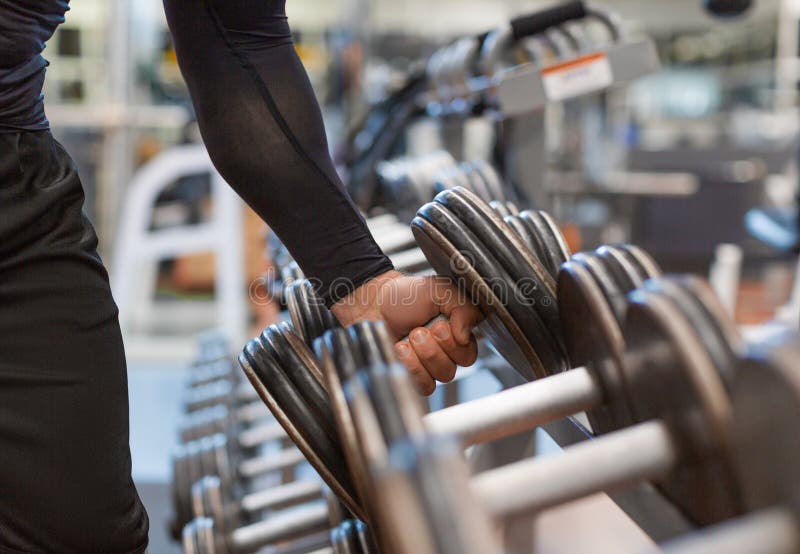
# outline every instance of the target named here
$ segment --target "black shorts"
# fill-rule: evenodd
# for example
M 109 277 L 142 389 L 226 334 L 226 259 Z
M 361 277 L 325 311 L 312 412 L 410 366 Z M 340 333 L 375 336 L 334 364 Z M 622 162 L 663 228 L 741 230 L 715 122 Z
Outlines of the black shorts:
M 48 131 L 0 133 L 0 552 L 141 553 L 147 545 L 148 519 L 131 478 L 126 365 L 115 304 L 111 296 L 107 274 L 96 250 L 97 236 L 82 212 L 84 193 L 73 162 Z

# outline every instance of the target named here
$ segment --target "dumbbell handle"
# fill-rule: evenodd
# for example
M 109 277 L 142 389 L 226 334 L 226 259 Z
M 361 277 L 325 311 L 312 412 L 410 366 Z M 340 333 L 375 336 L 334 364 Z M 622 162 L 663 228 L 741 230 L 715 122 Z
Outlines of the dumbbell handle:
M 274 487 L 269 487 L 263 490 L 245 495 L 240 499 L 239 506 L 244 512 L 253 513 L 265 510 L 278 508 L 289 505 L 294 505 L 320 498 L 323 491 L 323 483 L 317 480 L 301 480 Z
M 243 460 L 238 467 L 238 476 L 243 479 L 249 479 L 298 465 L 304 461 L 305 457 L 299 449 L 293 447 L 285 449 L 278 453 L 268 454 Z
M 228 380 L 220 381 L 187 390 L 184 402 L 184 409 L 188 413 L 207 408 L 223 403 L 230 402 L 232 396 L 235 401 L 239 403 L 249 402 L 258 398 L 257 394 L 249 384 L 243 383 L 234 387 Z
M 232 532 L 229 539 L 232 552 L 250 552 L 262 546 L 285 540 L 289 540 L 298 536 L 326 529 L 329 525 L 328 516 L 328 508 L 325 502 L 316 502 L 293 509 L 277 513 L 261 521 L 237 529 Z
M 218 405 L 187 414 L 179 429 L 181 441 L 186 442 L 199 439 L 217 433 L 227 433 L 231 423 L 228 408 L 222 405 Z M 271 414 L 260 400 L 236 408 L 233 418 L 235 423 L 248 425 L 262 420 L 266 421 L 273 420 Z
M 425 427 L 434 434 L 452 434 L 458 437 L 464 446 L 487 442 L 532 429 L 544 423 L 557 420 L 599 406 L 603 400 L 602 390 L 586 368 L 578 368 L 502 391 L 495 394 L 430 413 L 424 417 Z
M 271 421 L 262 425 L 243 430 L 237 437 L 237 441 L 240 448 L 245 449 L 254 448 L 270 441 L 278 440 L 287 436 L 285 431 L 281 425 L 275 421 Z
M 582 443 L 565 449 L 562 454 L 524 460 L 478 474 L 471 482 L 473 491 L 492 515 L 501 518 L 537 511 L 596 493 L 615 489 L 634 483 L 663 478 L 675 467 L 678 456 L 674 440 L 666 424 L 658 419 L 606 434 L 599 439 Z
M 668 543 L 659 552 L 666 554 L 750 554 L 754 552 L 761 554 L 794 554 L 800 550 L 800 531 L 796 514 L 787 508 L 777 507 L 762 510 L 724 522 L 688 536 Z

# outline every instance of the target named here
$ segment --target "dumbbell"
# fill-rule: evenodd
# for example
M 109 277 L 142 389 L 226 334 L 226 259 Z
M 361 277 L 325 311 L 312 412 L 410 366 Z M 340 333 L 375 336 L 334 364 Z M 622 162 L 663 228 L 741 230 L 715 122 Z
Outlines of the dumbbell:
M 481 309 L 486 317 L 479 327 L 498 352 L 528 381 L 563 371 L 570 366 L 560 327 L 554 278 L 537 257 L 491 207 L 466 189 L 458 187 L 438 194 L 434 200 L 420 208 L 412 222 L 412 229 L 420 247 L 437 273 L 453 278 Z
M 183 541 L 183 549 L 186 554 L 247 554 L 269 544 L 280 541 L 280 545 L 269 549 L 269 554 L 373 554 L 376 550 L 363 546 L 370 544 L 364 534 L 364 524 L 357 520 L 346 520 L 328 531 L 318 531 L 326 528 L 326 518 L 319 506 L 309 506 L 297 509 L 293 512 L 276 515 L 267 520 L 237 529 L 229 536 L 220 538 L 214 527 L 213 521 L 208 518 L 197 518 L 184 528 Z M 298 535 L 300 539 L 290 539 Z
M 795 331 L 788 331 L 763 343 L 750 346 L 747 357 L 738 367 L 737 376 L 731 391 L 734 413 L 732 424 L 736 437 L 732 450 L 736 472 L 742 482 L 741 493 L 747 514 L 668 543 L 663 548 L 668 554 L 709 554 L 713 553 L 738 554 L 757 552 L 761 554 L 786 554 L 800 552 L 800 522 L 797 502 L 800 483 L 800 438 L 796 426 L 800 412 L 800 335 Z
M 292 506 L 320 498 L 323 493 L 323 484 L 320 480 L 305 479 L 260 489 L 247 493 L 236 499 L 226 499 L 220 478 L 216 476 L 206 476 L 192 486 L 192 509 L 194 517 L 207 517 L 213 519 L 215 528 L 224 532 L 241 526 L 261 512 Z
M 172 461 L 173 471 L 172 489 L 174 513 L 173 531 L 177 532 L 192 518 L 192 485 L 205 476 L 217 476 L 220 480 L 224 498 L 235 498 L 238 494 L 238 486 L 264 475 L 292 469 L 305 461 L 303 454 L 297 449 L 292 447 L 276 452 L 253 457 L 244 457 L 231 451 L 228 438 L 224 435 L 218 434 L 177 446 L 173 451 Z M 262 435 L 253 437 L 253 448 L 270 441 L 285 438 L 285 433 L 280 425 L 275 424 L 270 428 L 264 428 Z
M 330 528 L 329 541 L 336 553 L 369 554 L 375 552 L 372 539 L 365 523 L 352 519 L 347 511 L 330 491 L 326 489 L 324 502 L 310 502 L 295 508 L 269 512 L 262 520 L 248 525 L 225 527 L 226 519 L 205 517 L 196 518 L 183 529 L 184 549 L 187 553 L 200 552 L 222 554 L 251 552 L 263 547 L 302 536 L 317 533 L 322 529 Z M 219 513 L 220 509 L 205 505 L 200 511 L 207 509 L 211 512 Z M 199 520 L 203 522 L 201 534 L 197 526 Z M 306 551 L 296 548 L 297 552 Z
M 435 431 L 457 433 L 465 446 L 499 438 L 530 429 L 541 423 L 576 413 L 597 406 L 609 397 L 597 383 L 597 378 L 591 369 L 582 368 L 503 392 L 496 395 L 426 415 L 426 424 Z M 244 370 L 256 388 L 265 388 L 267 403 L 280 422 L 288 419 L 281 406 L 281 399 L 274 386 L 267 386 L 269 382 L 279 378 L 287 368 L 282 368 L 269 357 L 266 362 L 258 359 L 257 354 L 261 347 L 259 341 L 249 343 L 239 360 Z M 327 388 L 337 419 L 339 435 L 347 446 L 343 449 L 347 455 L 351 473 L 357 482 L 363 478 L 363 469 L 359 470 L 353 458 L 353 433 L 346 431 L 352 427 L 343 420 L 347 415 L 341 382 L 348 379 L 347 374 L 338 381 L 336 372 L 326 371 Z M 633 275 L 629 275 L 618 285 L 623 293 L 658 273 L 653 262 L 643 252 L 631 247 L 608 247 L 595 254 L 601 264 L 606 250 L 618 250 L 631 259 L 629 266 Z M 305 371 L 313 375 L 322 374 L 313 356 L 304 355 L 310 366 L 297 368 L 288 368 L 289 371 Z M 321 456 L 310 450 L 309 444 L 300 442 L 300 446 L 315 466 L 322 463 Z M 330 479 L 347 481 L 329 468 L 318 468 L 330 484 Z M 635 257 L 627 253 L 629 249 L 647 262 L 643 264 L 634 263 Z M 470 413 L 479 413 L 483 416 L 479 421 L 465 416 Z M 350 491 L 350 499 L 363 496 Z M 611 345 L 602 349 L 603 353 L 617 345 Z M 608 325 L 609 321 L 598 321 L 598 325 Z M 280 334 L 281 328 L 277 327 L 271 332 Z M 294 429 L 292 436 L 298 435 L 301 431 Z M 591 324 L 591 320 L 587 318 L 582 323 Z M 291 407 L 296 409 L 298 402 L 293 402 Z M 651 267 L 652 274 L 646 271 L 645 267 Z
M 691 281 L 660 279 L 650 281 L 643 290 L 632 292 L 626 331 L 629 342 L 628 368 L 630 393 L 640 422 L 586 444 L 570 447 L 558 458 L 524 461 L 480 474 L 472 480 L 469 487 L 495 517 L 508 517 L 539 510 L 589 494 L 644 480 L 660 481 L 662 488 L 701 524 L 723 519 L 742 509 L 736 498 L 739 483 L 732 477 L 728 450 L 734 434 L 730 426 L 730 404 L 723 384 L 736 361 L 735 347 L 726 341 L 731 330 L 721 330 L 720 322 L 707 311 L 702 292 L 698 297 Z M 434 478 L 424 479 L 425 474 L 437 475 L 434 460 L 441 456 L 448 459 L 447 472 L 458 473 L 442 441 L 415 441 L 414 436 L 425 436 L 424 422 L 418 413 L 405 373 L 389 369 L 385 360 L 392 355 L 386 337 L 376 337 L 381 325 L 360 324 L 350 334 L 362 334 L 358 342 L 368 369 L 360 381 L 369 380 L 374 418 L 352 419 L 361 429 L 361 447 L 372 451 L 365 459 L 383 459 L 385 467 L 371 467 L 370 477 L 385 471 L 387 482 L 380 481 L 378 501 L 391 495 L 390 482 L 398 478 L 424 498 L 432 491 L 419 489 Z M 452 508 L 470 503 L 457 488 L 443 492 L 438 484 L 433 499 L 462 497 Z M 368 355 L 364 350 L 368 342 L 383 344 Z M 431 536 L 440 537 L 445 531 L 441 528 Z M 409 513 L 394 505 L 394 512 Z M 372 332 L 372 341 L 364 340 Z
M 272 373 L 267 379 L 281 379 L 280 368 L 267 364 L 261 366 L 255 356 L 259 346 L 257 342 L 248 345 L 240 358 L 240 363 L 248 377 L 256 388 L 265 389 L 264 383 L 260 382 L 265 374 Z M 313 451 L 308 443 L 298 443 L 309 458 L 312 464 L 329 484 L 337 493 L 347 495 L 345 501 L 352 510 L 363 518 L 365 513 L 362 509 L 353 505 L 358 495 L 352 489 L 343 493 L 341 483 L 339 487 L 334 483 L 338 480 L 343 482 L 348 479 L 340 473 L 346 468 L 338 467 L 341 471 L 337 474 L 333 474 Z M 644 268 L 653 268 L 654 264 L 642 251 L 629 247 L 623 247 L 622 257 L 629 256 L 633 259 L 628 265 L 633 268 L 640 268 L 636 275 L 627 277 L 627 280 L 620 285 L 623 294 L 634 287 L 625 283 L 628 281 L 640 283 L 647 278 L 657 274 L 657 270 L 649 274 Z M 565 395 L 573 394 L 587 383 L 592 383 L 593 376 L 586 374 L 586 370 L 582 370 L 584 375 L 577 374 L 568 376 L 564 380 L 564 386 Z M 274 393 L 264 390 L 261 394 L 262 398 L 267 398 L 266 403 L 274 413 L 281 414 L 280 400 L 276 400 Z M 501 417 L 494 426 L 488 425 L 486 430 L 476 433 L 475 437 L 490 437 L 492 433 L 496 433 L 505 427 Z M 520 409 L 519 400 L 509 405 L 508 400 L 500 399 L 496 404 L 501 411 L 493 410 L 492 413 L 504 413 L 502 409 L 512 405 Z M 591 389 L 580 401 L 592 403 L 600 394 L 595 389 Z M 534 402 L 531 409 L 531 416 L 536 413 L 548 413 L 549 407 L 545 406 L 541 412 L 536 412 L 543 407 Z M 643 264 L 633 260 L 636 256 L 647 259 Z M 464 436 L 466 442 L 473 440 L 465 429 Z M 526 397 L 523 392 L 517 397 L 521 399 L 536 397 L 530 395 Z M 293 438 L 301 434 L 295 429 L 290 434 Z M 491 304 L 492 309 L 500 309 L 499 302 Z M 285 414 L 277 416 L 279 420 L 283 421 L 288 419 Z M 296 409 L 298 402 L 291 402 L 292 409 Z M 307 370 L 317 374 L 321 373 L 319 369 Z M 513 235 L 512 230 L 505 228 L 506 234 Z M 440 417 L 444 421 L 446 411 L 442 416 L 431 415 L 431 417 Z M 599 323 L 608 325 L 608 321 L 602 319 Z M 328 385 L 328 391 L 339 389 Z M 510 391 L 509 401 L 516 393 Z M 614 346 L 608 346 L 603 351 L 610 350 Z M 458 421 L 458 418 L 453 418 L 449 421 Z M 335 410 L 335 413 L 341 413 L 341 410 Z M 499 225 L 505 226 L 501 220 Z M 313 367 L 314 360 L 309 367 Z M 446 427 L 448 423 L 441 424 Z M 551 385 L 555 388 L 559 385 Z M 338 401 L 333 399 L 334 404 Z M 540 270 L 543 274 L 545 270 Z M 609 333 L 614 334 L 613 330 Z M 533 263 L 537 263 L 534 259 Z

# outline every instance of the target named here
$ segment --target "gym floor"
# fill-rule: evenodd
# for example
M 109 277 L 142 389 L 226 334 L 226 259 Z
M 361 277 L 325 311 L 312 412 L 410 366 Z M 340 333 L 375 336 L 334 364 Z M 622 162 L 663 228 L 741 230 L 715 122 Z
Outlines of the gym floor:
M 167 526 L 172 510 L 171 504 L 169 455 L 174 444 L 180 415 L 180 400 L 186 375 L 182 364 L 129 363 L 129 386 L 131 425 L 131 443 L 133 466 L 133 476 L 142 499 L 149 513 L 151 525 L 149 554 L 180 554 L 183 550 L 169 536 Z

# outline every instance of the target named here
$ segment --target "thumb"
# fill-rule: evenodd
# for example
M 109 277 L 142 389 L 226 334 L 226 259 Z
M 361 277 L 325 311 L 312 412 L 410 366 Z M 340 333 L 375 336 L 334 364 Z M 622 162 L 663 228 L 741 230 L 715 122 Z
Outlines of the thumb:
M 438 276 L 431 278 L 431 295 L 434 302 L 439 308 L 440 313 L 444 314 L 449 320 L 451 331 L 456 342 L 462 345 L 466 345 L 470 343 L 474 326 L 483 318 L 479 309 L 467 299 L 466 295 L 455 286 L 451 280 L 445 277 Z

